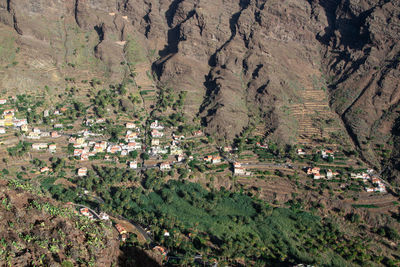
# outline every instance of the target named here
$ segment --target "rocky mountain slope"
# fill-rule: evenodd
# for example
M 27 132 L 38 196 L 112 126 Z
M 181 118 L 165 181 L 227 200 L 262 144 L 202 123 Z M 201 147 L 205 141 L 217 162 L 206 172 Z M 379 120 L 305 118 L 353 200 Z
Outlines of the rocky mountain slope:
M 395 159 L 400 146 L 394 124 L 399 116 L 399 27 L 400 2 L 396 0 L 269 0 L 217 0 L 211 2 L 207 0 L 118 0 L 108 1 L 70 0 L 64 1 L 0 0 L 1 58 L 0 83 L 4 92 L 20 92 L 48 88 L 47 94 L 58 94 L 66 85 L 65 78 L 72 78 L 78 82 L 100 76 L 107 83 L 119 83 L 127 81 L 139 62 L 150 62 L 158 87 L 188 92 L 185 104 L 185 115 L 196 123 L 201 122 L 209 133 L 230 140 L 250 126 L 261 126 L 265 134 L 284 143 L 313 143 L 316 139 L 338 137 L 338 142 L 348 141 L 357 147 L 365 160 L 377 167 L 388 168 L 390 175 L 395 176 L 394 165 L 389 159 Z

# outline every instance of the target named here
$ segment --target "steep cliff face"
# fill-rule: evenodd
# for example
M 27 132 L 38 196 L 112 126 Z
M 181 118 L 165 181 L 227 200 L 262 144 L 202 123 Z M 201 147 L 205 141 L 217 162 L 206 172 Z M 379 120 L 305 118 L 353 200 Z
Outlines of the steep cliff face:
M 386 165 L 388 158 L 392 158 L 398 151 L 398 141 L 393 140 L 394 123 L 399 116 L 400 108 L 400 90 L 399 73 L 400 47 L 398 43 L 400 34 L 400 1 L 375 1 L 339 1 L 333 6 L 329 1 L 325 1 L 322 6 L 330 20 L 329 27 L 318 37 L 326 49 L 323 57 L 324 67 L 331 79 L 331 105 L 342 118 L 354 142 L 361 150 L 363 157 L 377 166 L 382 163 Z M 386 155 L 382 157 L 382 150 L 376 147 L 384 148 Z M 390 151 L 395 151 L 391 156 Z
M 399 88 L 399 1 L 356 0 L 229 0 L 165 0 L 118 0 L 108 1 L 70 0 L 66 1 L 0 0 L 0 26 L 13 42 L 5 51 L 11 56 L 1 60 L 4 68 L 0 74 L 1 86 L 6 89 L 17 88 L 21 91 L 50 84 L 51 89 L 65 87 L 64 78 L 73 76 L 80 80 L 95 76 L 104 78 L 110 83 L 121 82 L 128 74 L 124 63 L 140 59 L 150 63 L 160 86 L 188 92 L 184 110 L 188 118 L 201 121 L 208 132 L 230 140 L 250 125 L 262 125 L 265 132 L 283 142 L 304 143 L 315 137 L 328 137 L 333 132 L 345 133 L 342 123 L 366 160 L 378 166 L 389 163 L 375 147 L 384 144 L 384 149 L 394 151 L 393 124 L 398 116 L 400 95 Z M 328 129 L 315 129 L 312 121 L 321 116 L 336 120 L 337 124 Z M 328 101 L 338 116 L 330 112 Z M 20 48 L 18 53 L 10 49 L 16 46 Z M 25 76 L 17 75 L 23 71 Z

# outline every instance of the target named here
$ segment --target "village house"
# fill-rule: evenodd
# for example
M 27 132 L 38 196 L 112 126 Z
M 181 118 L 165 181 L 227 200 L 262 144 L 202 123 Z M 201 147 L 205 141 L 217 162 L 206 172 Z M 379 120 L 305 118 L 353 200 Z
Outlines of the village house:
M 47 143 L 35 143 L 33 144 L 32 145 L 32 149 L 36 150 L 47 149 L 48 147 Z
M 332 157 L 334 160 L 334 151 L 330 150 L 321 150 L 321 155 L 323 159 L 328 159 L 326 158 Z
M 121 151 L 122 150 L 121 146 L 117 145 L 111 145 L 107 148 L 107 152 L 113 154 L 114 154 Z
M 43 173 L 48 172 L 50 170 L 49 167 L 44 167 L 40 169 L 40 172 Z
M 126 128 L 129 129 L 134 129 L 135 128 L 135 124 L 130 122 L 126 123 Z
M 5 126 L 5 120 L 4 119 L 0 119 L 0 126 Z
M 99 217 L 101 220 L 109 220 L 109 215 L 108 214 L 104 212 L 100 212 Z
M 223 152 L 225 152 L 229 153 L 233 151 L 232 147 L 230 146 L 227 146 L 223 147 Z
M 41 133 L 41 130 L 38 128 L 33 128 L 33 132 L 36 133 Z
M 313 168 L 308 168 L 307 171 L 307 175 L 309 175 L 316 174 L 320 172 L 320 168 L 319 167 L 315 167 Z
M 202 136 L 203 134 L 204 133 L 200 130 L 196 131 L 192 134 L 195 136 Z
M 171 146 L 170 149 L 170 154 L 173 155 L 179 155 L 183 154 L 183 150 L 177 146 Z
M 5 128 L 1 127 L 0 128 L 0 134 L 5 134 L 6 132 Z
M 50 133 L 48 132 L 41 132 L 40 135 L 42 137 L 50 137 Z
M 55 129 L 62 129 L 63 128 L 63 124 L 62 124 L 58 123 L 60 124 L 56 124 L 52 127 Z
M 4 122 L 4 126 L 13 126 L 13 115 L 9 114 L 7 115 L 5 115 L 4 118 L 5 118 Z
M 127 230 L 121 225 L 120 224 L 116 224 L 115 227 L 121 236 L 122 235 L 127 234 Z
M 362 172 L 360 173 L 351 173 L 350 176 L 352 179 L 358 179 L 369 180 L 370 178 L 369 174 Z
M 213 157 L 210 155 L 209 155 L 203 158 L 205 159 L 202 159 L 206 162 L 212 162 Z
M 242 163 L 236 162 L 232 165 L 234 165 L 234 175 L 245 175 L 245 168 L 242 167 L 241 164 Z
M 7 102 L 7 100 L 5 99 L 0 99 L 0 105 L 6 104 Z
M 156 147 L 151 147 L 151 149 L 150 154 L 155 155 L 160 154 L 164 154 L 168 153 L 168 150 L 159 146 L 154 146 Z
M 129 150 L 123 149 L 121 151 L 121 156 L 127 156 L 129 152 L 127 151 Z
M 268 149 L 268 145 L 266 144 L 262 144 L 259 142 L 257 142 L 256 145 L 261 148 Z
M 40 133 L 34 132 L 30 132 L 27 137 L 29 139 L 40 139 Z
M 215 164 L 217 164 L 221 162 L 221 157 L 219 156 L 214 156 L 212 159 L 212 163 Z
M 80 145 L 84 144 L 86 140 L 84 137 L 79 137 L 81 138 L 76 138 L 75 140 L 75 144 Z
M 87 171 L 88 171 L 86 167 L 82 167 L 80 168 L 79 168 L 77 173 L 79 177 L 82 177 L 87 175 Z
M 23 132 L 27 132 L 28 130 L 28 126 L 26 123 L 24 126 L 23 124 L 20 128 L 21 131 Z
M 81 153 L 81 157 L 80 160 L 83 161 L 88 161 L 89 159 L 89 155 L 85 153 L 83 153 L 82 155 Z
M 183 154 L 180 154 L 176 156 L 177 160 L 177 162 L 181 162 L 185 159 L 184 158 Z
M 56 148 L 57 148 L 56 144 L 50 144 L 48 147 L 50 152 L 54 152 L 52 153 L 56 152 Z
M 52 131 L 51 134 L 52 139 L 53 138 L 57 138 L 60 137 L 60 136 L 57 131 Z
M 153 249 L 153 250 L 159 252 L 162 256 L 166 257 L 164 256 L 167 256 L 167 250 L 163 247 L 159 246 L 155 246 Z
M 83 149 L 74 149 L 74 155 L 75 157 L 79 156 L 83 154 Z
M 129 164 L 129 168 L 132 169 L 137 169 L 138 167 L 137 161 L 130 161 Z
M 49 110 L 44 110 L 43 112 L 43 116 L 46 117 L 50 116 L 49 115 Z
M 93 152 L 100 153 L 104 152 L 104 149 L 101 145 L 97 143 L 98 144 L 95 144 L 93 148 Z
M 183 135 L 177 135 L 173 134 L 172 136 L 174 140 L 184 140 L 185 138 L 185 136 Z
M 141 143 L 133 142 L 129 142 L 125 147 L 125 149 L 129 150 L 127 151 L 140 150 L 141 148 Z
M 163 135 L 163 132 L 158 131 L 157 129 L 153 129 L 151 132 L 151 136 L 154 138 L 158 138 L 163 137 L 164 133 Z
M 152 129 L 161 130 L 165 128 L 157 122 L 159 121 L 157 120 L 155 120 L 155 121 L 151 123 L 150 128 Z
M 151 146 L 158 146 L 160 144 L 160 140 L 158 139 L 152 139 L 151 142 Z
M 91 214 L 88 208 L 81 208 L 80 211 L 81 214 L 91 219 L 93 219 L 93 214 Z
M 6 116 L 9 115 L 11 116 L 11 118 L 14 116 L 16 111 L 19 111 L 16 109 L 6 109 L 8 110 L 4 110 L 3 113 L 4 118 L 7 119 Z
M 80 144 L 77 143 L 72 146 L 75 148 L 85 148 L 89 145 L 86 143 L 87 142 Z
M 164 162 L 160 164 L 160 170 L 163 170 L 161 171 L 166 170 L 170 170 L 171 168 L 171 167 L 170 163 L 166 162 Z
M 15 127 L 20 127 L 24 125 L 27 125 L 27 119 L 15 119 L 14 118 L 13 123 Z
M 315 179 L 320 179 L 324 177 L 320 174 L 320 168 L 316 167 L 313 168 L 308 168 L 307 171 L 307 175 L 313 175 L 314 180 Z
M 138 133 L 135 132 L 127 131 L 127 133 L 125 137 L 125 141 L 128 142 L 134 141 L 137 137 L 138 139 Z
M 301 155 L 305 155 L 306 154 L 304 150 L 300 148 L 298 149 L 297 150 L 297 154 L 301 156 Z

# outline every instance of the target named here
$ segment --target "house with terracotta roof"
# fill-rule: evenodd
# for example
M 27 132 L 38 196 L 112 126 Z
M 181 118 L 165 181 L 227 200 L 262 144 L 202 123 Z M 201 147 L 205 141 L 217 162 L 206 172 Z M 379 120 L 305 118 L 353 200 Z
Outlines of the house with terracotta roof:
M 213 156 L 212 158 L 212 162 L 213 164 L 217 164 L 221 162 L 222 158 L 219 156 Z
M 52 131 L 50 135 L 51 135 L 52 138 L 56 138 L 60 137 L 59 133 L 56 131 Z
M 111 145 L 107 148 L 107 152 L 113 154 L 114 154 L 121 151 L 122 150 L 121 146 L 117 145 Z
M 85 161 L 89 160 L 89 155 L 85 153 L 83 154 L 82 154 L 80 159 L 81 161 Z
M 204 161 L 207 162 L 212 162 L 213 158 L 211 155 L 207 155 L 209 156 L 204 157 Z
M 74 149 L 74 156 L 78 156 L 82 155 L 83 151 L 83 149 Z
M 83 167 L 79 168 L 77 173 L 78 175 L 78 176 L 82 177 L 87 175 L 87 171 L 88 171 L 86 167 Z
M 320 168 L 319 167 L 316 167 L 312 168 L 308 168 L 307 171 L 307 175 L 317 174 L 318 173 L 319 175 L 320 171 Z
M 80 211 L 81 214 L 85 216 L 89 217 L 91 213 L 90 212 L 88 208 L 81 208 Z
M 127 234 L 127 230 L 121 225 L 120 224 L 116 224 L 115 227 L 121 236 L 122 235 Z
M 163 135 L 163 132 L 158 131 L 157 129 L 153 129 L 151 132 L 151 136 L 154 138 L 158 138 L 163 137 L 164 133 Z
M 56 144 L 50 144 L 48 147 L 49 151 L 52 152 L 56 152 L 57 147 Z
M 196 131 L 192 134 L 195 136 L 202 136 L 203 134 L 204 133 L 200 130 Z

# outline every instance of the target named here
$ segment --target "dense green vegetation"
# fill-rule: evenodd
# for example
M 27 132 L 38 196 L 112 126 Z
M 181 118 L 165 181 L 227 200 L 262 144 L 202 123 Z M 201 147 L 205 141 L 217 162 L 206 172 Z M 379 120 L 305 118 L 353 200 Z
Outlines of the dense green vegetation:
M 371 255 L 368 242 L 357 236 L 349 236 L 342 233 L 334 223 L 328 219 L 323 219 L 301 209 L 301 205 L 292 202 L 289 208 L 276 208 L 263 201 L 239 192 L 230 192 L 225 189 L 208 191 L 198 184 L 182 181 L 164 181 L 165 174 L 153 170 L 146 172 L 143 187 L 117 187 L 116 184 L 123 181 L 139 181 L 133 172 L 121 169 L 104 167 L 88 173 L 88 178 L 77 180 L 79 186 L 97 191 L 106 203 L 85 202 L 110 213 L 116 213 L 144 225 L 150 225 L 156 242 L 168 248 L 171 256 L 176 256 L 180 264 L 189 262 L 199 253 L 209 259 L 215 258 L 219 261 L 234 262 L 242 259 L 249 264 L 263 266 L 266 262 L 277 265 L 298 263 L 323 264 L 338 266 L 346 266 L 350 262 L 365 264 L 371 261 L 380 261 L 384 258 Z M 80 198 L 73 194 L 71 189 L 65 191 L 59 186 L 49 188 L 47 180 L 44 184 L 58 199 L 79 201 Z M 170 237 L 163 236 L 165 230 L 171 233 Z

